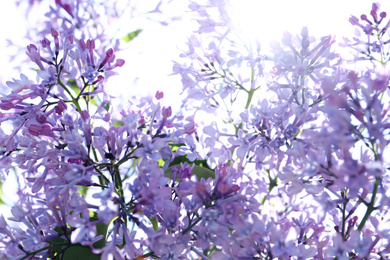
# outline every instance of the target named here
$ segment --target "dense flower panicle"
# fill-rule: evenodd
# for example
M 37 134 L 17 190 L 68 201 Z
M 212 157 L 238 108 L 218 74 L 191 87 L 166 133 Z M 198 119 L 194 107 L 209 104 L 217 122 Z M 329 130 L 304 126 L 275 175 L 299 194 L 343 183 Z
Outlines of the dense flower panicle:
M 282 40 L 282 45 L 274 45 L 275 56 L 272 60 L 274 66 L 271 72 L 273 76 L 268 88 L 275 93 L 270 102 L 266 100 L 259 102 L 257 106 L 253 102 L 251 90 L 256 91 L 256 88 L 246 89 L 238 71 L 236 76 L 233 70 L 224 68 L 224 64 L 240 66 L 239 51 L 230 50 L 226 51 L 232 59 L 225 62 L 221 55 L 224 49 L 223 42 L 230 37 L 227 33 L 220 38 L 212 36 L 219 33 L 215 30 L 222 24 L 212 23 L 210 18 L 200 22 L 203 36 L 191 36 L 189 43 L 189 52 L 182 57 L 192 57 L 193 61 L 190 66 L 175 64 L 174 71 L 182 75 L 184 90 L 188 89 L 189 99 L 203 98 L 202 107 L 212 108 L 205 111 L 216 113 L 220 107 L 221 102 L 216 98 L 217 86 L 226 84 L 233 92 L 240 90 L 248 95 L 245 110 L 240 113 L 240 117 L 236 119 L 231 117 L 227 121 L 236 125 L 235 135 L 220 131 L 220 127 L 205 126 L 204 148 L 213 147 L 207 155 L 209 163 L 213 157 L 220 162 L 232 160 L 229 156 L 220 161 L 220 156 L 227 150 L 236 152 L 239 167 L 255 161 L 259 171 L 292 164 L 293 168 L 288 172 L 279 172 L 279 178 L 288 185 L 290 194 L 300 194 L 303 190 L 317 197 L 328 190 L 333 194 L 337 190 L 348 190 L 348 200 L 364 195 L 385 178 L 368 174 L 365 165 L 369 160 L 383 161 L 382 151 L 387 145 L 387 110 L 384 102 L 376 98 L 387 96 L 388 79 L 373 71 L 368 78 L 366 73 L 360 80 L 350 72 L 334 68 L 341 62 L 340 56 L 331 52 L 331 46 L 334 41 L 333 37 L 325 37 L 316 43 L 308 35 L 307 28 L 303 28 L 301 35 L 295 38 L 287 32 Z M 354 146 L 358 139 L 374 153 L 365 161 L 353 160 Z M 216 54 L 208 55 L 207 51 L 213 48 L 202 48 L 203 42 L 208 43 L 208 37 L 222 39 Z M 192 2 L 190 8 L 198 11 L 199 17 L 207 17 L 208 9 Z M 374 4 L 372 14 L 376 23 L 380 24 L 385 17 L 385 13 L 375 16 L 379 5 Z M 361 205 L 359 201 L 354 204 L 351 214 Z M 269 176 L 270 187 L 274 188 L 273 177 Z M 230 95 L 221 94 L 220 98 L 224 99 Z M 358 23 L 358 19 L 352 18 L 350 22 Z M 365 220 L 362 220 L 359 229 L 364 226 Z M 237 108 L 230 108 L 237 114 Z M 206 55 L 198 55 L 202 50 Z M 326 245 L 326 238 L 321 245 Z M 213 9 L 213 3 L 208 8 Z M 313 249 L 310 254 L 316 254 Z M 293 251 L 291 255 L 299 254 Z M 362 16 L 362 20 L 368 19 Z
M 200 27 L 189 39 L 187 52 L 181 55 L 187 62 L 174 64 L 173 73 L 181 75 L 184 98 L 180 112 L 164 105 L 164 93 L 159 90 L 154 97 L 134 97 L 117 112 L 112 98 L 104 92 L 104 86 L 114 70 L 124 64 L 124 60 L 116 58 L 117 45 L 107 49 L 103 42 L 109 38 L 100 27 L 96 10 L 85 7 L 96 2 L 57 0 L 46 17 L 52 18 L 53 24 L 40 33 L 41 43 L 27 45 L 27 55 L 38 68 L 38 83 L 21 74 L 20 80 L 8 81 L 9 93 L 0 98 L 0 135 L 2 180 L 15 168 L 18 175 L 18 201 L 12 208 L 8 219 L 0 215 L 0 259 L 66 258 L 81 252 L 87 258 L 96 256 L 105 259 L 290 259 L 384 259 L 390 255 L 390 233 L 386 225 L 389 221 L 389 176 L 388 171 L 389 113 L 388 74 L 386 69 L 378 68 L 388 62 L 386 54 L 378 60 L 381 65 L 360 71 L 349 70 L 342 57 L 333 51 L 335 37 L 327 36 L 317 40 L 304 27 L 299 35 L 284 34 L 281 43 L 273 43 L 271 54 L 263 54 L 259 45 L 241 44 L 229 15 L 230 2 L 223 0 L 190 1 L 189 7 Z M 357 40 L 368 46 L 365 55 L 375 60 L 375 53 L 385 53 L 386 12 L 379 12 L 379 4 L 373 4 L 370 16 L 351 17 L 350 22 L 365 33 L 369 40 Z M 357 45 L 347 41 L 347 46 L 357 49 Z M 371 36 L 378 36 L 378 41 L 371 43 Z M 82 31 L 94 25 L 96 30 Z

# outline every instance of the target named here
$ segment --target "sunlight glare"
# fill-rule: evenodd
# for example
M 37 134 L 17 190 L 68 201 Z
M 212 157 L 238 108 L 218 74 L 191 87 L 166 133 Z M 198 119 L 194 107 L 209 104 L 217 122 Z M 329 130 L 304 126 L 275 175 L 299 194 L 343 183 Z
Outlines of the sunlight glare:
M 232 21 L 240 36 L 245 40 L 251 42 L 259 41 L 267 46 L 270 41 L 280 39 L 284 31 L 298 26 L 298 20 L 294 19 L 286 25 L 285 21 L 288 20 L 289 12 L 285 9 L 281 9 L 277 1 L 235 0 L 231 0 L 232 8 Z
M 299 34 L 303 26 L 308 26 L 309 35 L 320 37 L 330 35 L 334 35 L 340 38 L 346 36 L 350 36 L 354 33 L 354 29 L 348 20 L 352 14 L 359 17 L 364 13 L 368 14 L 372 4 L 370 1 L 358 0 L 347 0 L 343 1 L 333 0 L 323 1 L 301 0 L 292 1 L 290 0 L 230 0 L 232 11 L 231 15 L 234 26 L 243 39 L 251 42 L 258 41 L 262 44 L 262 48 L 268 48 L 271 41 L 279 41 L 282 37 L 284 32 L 288 31 L 292 34 Z M 389 6 L 383 2 L 380 2 L 383 11 Z

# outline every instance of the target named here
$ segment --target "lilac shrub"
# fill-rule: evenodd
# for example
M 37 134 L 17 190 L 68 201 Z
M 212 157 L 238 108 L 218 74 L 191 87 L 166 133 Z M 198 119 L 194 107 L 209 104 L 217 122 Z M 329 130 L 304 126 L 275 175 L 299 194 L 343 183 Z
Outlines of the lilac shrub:
M 352 71 L 347 61 L 335 51 L 335 37 L 329 36 L 318 39 L 309 35 L 306 26 L 299 35 L 284 34 L 281 42 L 272 44 L 272 53 L 262 53 L 260 42 L 243 42 L 237 29 L 229 16 L 230 6 L 227 1 L 190 1 L 189 10 L 199 24 L 199 29 L 189 37 L 188 49 L 173 66 L 173 73 L 180 75 L 183 86 L 183 98 L 180 112 L 164 104 L 164 93 L 158 90 L 154 97 L 134 97 L 119 109 L 104 89 L 105 83 L 125 61 L 115 56 L 119 46 L 107 47 L 103 42 L 113 43 L 103 29 L 97 33 L 85 33 L 91 26 L 85 13 L 89 10 L 79 1 L 58 1 L 48 17 L 55 16 L 56 24 L 43 30 L 39 44 L 28 44 L 26 53 L 37 69 L 39 78 L 36 82 L 21 74 L 20 79 L 6 82 L 11 92 L 0 99 L 2 155 L 0 159 L 3 179 L 13 170 L 18 174 L 18 201 L 11 209 L 12 216 L 7 220 L 0 214 L 0 257 L 6 259 L 74 259 L 83 257 L 93 259 L 385 259 L 390 256 L 388 172 L 389 106 L 387 62 L 388 48 L 386 12 L 379 12 L 379 4 L 373 4 L 370 16 L 352 17 L 349 21 L 362 32 L 353 39 L 345 39 L 343 46 L 358 51 L 353 62 L 370 62 L 370 67 Z

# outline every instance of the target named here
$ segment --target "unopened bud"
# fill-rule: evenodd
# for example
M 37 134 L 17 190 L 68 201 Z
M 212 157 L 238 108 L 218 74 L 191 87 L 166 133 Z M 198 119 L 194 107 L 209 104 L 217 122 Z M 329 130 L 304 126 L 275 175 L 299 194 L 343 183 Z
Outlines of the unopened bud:
M 157 91 L 155 95 L 156 99 L 159 100 L 163 98 L 164 94 L 162 91 Z

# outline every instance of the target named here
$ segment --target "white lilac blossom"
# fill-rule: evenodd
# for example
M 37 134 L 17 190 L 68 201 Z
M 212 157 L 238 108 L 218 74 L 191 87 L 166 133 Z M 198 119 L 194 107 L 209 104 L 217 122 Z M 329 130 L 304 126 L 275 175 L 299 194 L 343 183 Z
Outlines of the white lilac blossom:
M 0 98 L 0 158 L 1 180 L 8 178 L 12 168 L 18 175 L 17 202 L 13 206 L 7 219 L 0 213 L 0 259 L 69 259 L 73 256 L 102 259 L 383 259 L 390 257 L 389 200 L 389 79 L 386 67 L 388 61 L 386 12 L 379 13 L 379 4 L 373 4 L 370 16 L 352 17 L 349 21 L 366 35 L 365 39 L 346 40 L 346 46 L 359 50 L 358 44 L 364 44 L 366 51 L 357 53 L 355 62 L 360 62 L 362 55 L 373 61 L 373 68 L 357 71 L 349 70 L 342 56 L 333 51 L 335 38 L 331 36 L 315 39 L 305 26 L 299 35 L 284 34 L 281 43 L 273 43 L 272 53 L 261 53 L 260 45 L 241 44 L 229 15 L 230 5 L 226 0 L 190 1 L 189 10 L 199 24 L 199 29 L 189 37 L 188 51 L 182 55 L 184 62 L 174 62 L 173 73 L 181 75 L 184 95 L 180 112 L 163 105 L 168 94 L 159 89 L 153 97 L 133 97 L 116 112 L 115 99 L 105 93 L 104 87 L 115 69 L 125 62 L 114 55 L 119 47 L 100 44 L 111 37 L 106 35 L 93 8 L 85 8 L 96 1 L 73 1 L 57 0 L 47 16 L 54 23 L 37 34 L 41 36 L 39 44 L 28 44 L 27 55 L 38 69 L 38 83 L 21 74 L 20 79 L 6 82 L 11 91 Z M 109 2 L 103 4 L 109 16 Z

